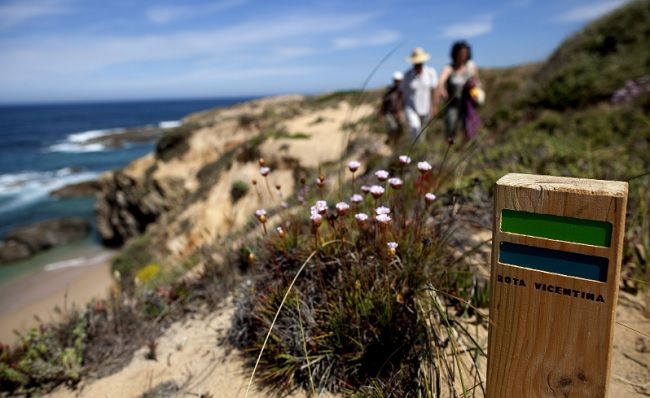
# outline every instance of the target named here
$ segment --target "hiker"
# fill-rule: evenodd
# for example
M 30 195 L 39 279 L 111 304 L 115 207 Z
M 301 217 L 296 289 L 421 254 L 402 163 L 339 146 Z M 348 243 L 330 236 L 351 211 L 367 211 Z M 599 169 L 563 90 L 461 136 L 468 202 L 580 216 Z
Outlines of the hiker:
M 453 44 L 451 51 L 451 63 L 443 69 L 434 99 L 434 108 L 436 112 L 441 102 L 446 100 L 445 117 L 445 130 L 447 139 L 450 144 L 454 143 L 456 132 L 459 127 L 463 128 L 464 138 L 464 144 L 476 136 L 481 125 L 481 121 L 476 107 L 484 101 L 484 94 L 480 87 L 478 68 L 471 59 L 471 49 L 468 43 L 464 41 L 459 41 Z
M 412 136 L 415 138 L 426 125 L 433 115 L 432 99 L 437 85 L 437 75 L 435 70 L 431 67 L 425 65 L 425 63 L 431 56 L 421 48 L 415 48 L 406 60 L 412 64 L 412 68 L 406 72 L 400 85 L 401 97 L 401 101 L 404 107 L 404 111 Z
M 382 97 L 382 101 L 379 113 L 379 120 L 386 125 L 388 136 L 386 143 L 388 144 L 392 143 L 394 144 L 398 142 L 402 134 L 402 123 L 400 92 L 400 84 L 403 79 L 403 73 L 398 71 L 393 74 L 393 82 L 385 91 Z

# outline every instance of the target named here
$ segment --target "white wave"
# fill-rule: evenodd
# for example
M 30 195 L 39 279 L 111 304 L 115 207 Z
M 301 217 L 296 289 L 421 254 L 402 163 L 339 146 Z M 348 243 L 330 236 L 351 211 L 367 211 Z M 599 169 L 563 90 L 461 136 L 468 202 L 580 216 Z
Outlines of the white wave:
M 176 121 L 162 121 L 158 123 L 158 127 L 162 129 L 169 129 L 179 127 L 182 123 L 182 121 L 178 120 L 174 120 Z
M 52 271 L 65 268 L 70 268 L 83 266 L 87 262 L 85 258 L 73 258 L 75 259 L 64 260 L 51 263 L 45 266 L 44 269 L 46 271 Z
M 0 196 L 9 199 L 0 206 L 0 213 L 14 210 L 35 202 L 45 197 L 51 192 L 64 186 L 69 184 L 81 182 L 98 178 L 99 173 L 93 172 L 81 172 L 75 173 L 70 167 L 58 170 L 41 172 L 28 171 L 12 174 L 4 174 L 0 175 Z
M 122 132 L 125 130 L 122 128 L 116 128 L 112 129 L 93 130 L 77 133 L 67 135 L 67 140 L 73 143 L 82 144 L 87 142 L 93 139 L 109 135 L 117 134 Z
M 46 149 L 46 152 L 74 152 L 78 153 L 83 152 L 98 152 L 106 150 L 106 147 L 102 144 L 98 143 L 86 144 L 82 144 L 67 142 L 52 145 Z
M 107 149 L 103 144 L 91 141 L 98 138 L 121 133 L 126 130 L 123 128 L 114 128 L 110 129 L 91 130 L 67 135 L 66 140 L 52 145 L 45 149 L 45 152 L 66 152 L 70 153 L 97 152 L 103 151 Z
M 105 129 L 91 130 L 67 135 L 66 140 L 49 146 L 44 152 L 67 152 L 71 153 L 96 152 L 104 151 L 108 149 L 105 145 L 97 142 L 91 142 L 95 139 L 112 135 L 124 133 L 127 130 L 124 128 L 113 128 L 109 129 Z M 165 129 L 169 129 L 177 127 L 181 125 L 183 121 L 177 120 L 172 120 L 168 121 L 162 121 L 158 123 L 158 128 Z
M 54 271 L 67 268 L 72 268 L 95 265 L 100 264 L 105 262 L 111 257 L 111 253 L 101 253 L 96 255 L 88 257 L 89 256 L 84 257 L 68 259 L 54 262 L 46 265 L 44 268 L 45 271 Z

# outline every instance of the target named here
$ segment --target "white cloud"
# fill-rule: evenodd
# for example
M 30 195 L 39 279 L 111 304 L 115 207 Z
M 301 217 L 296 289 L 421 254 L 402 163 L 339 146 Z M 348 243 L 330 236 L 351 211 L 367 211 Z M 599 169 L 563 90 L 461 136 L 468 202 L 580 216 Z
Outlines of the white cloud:
M 146 35 L 57 35 L 27 36 L 20 38 L 0 38 L 0 100 L 23 98 L 28 94 L 34 97 L 34 92 L 67 94 L 73 92 L 83 94 L 94 88 L 99 95 L 113 88 L 116 93 L 146 86 L 149 91 L 164 87 L 179 87 L 180 82 L 200 82 L 201 78 L 217 86 L 230 84 L 228 79 L 252 78 L 263 83 L 274 81 L 266 77 L 298 75 L 308 73 L 306 66 L 288 59 L 322 51 L 305 45 L 313 40 L 318 40 L 361 28 L 377 15 L 373 13 L 335 15 L 296 14 L 253 20 L 219 28 L 186 30 Z
M 48 73 L 54 71 L 65 73 L 95 69 L 132 62 L 179 60 L 195 57 L 217 56 L 222 61 L 237 54 L 254 53 L 259 56 L 261 52 L 269 51 L 271 45 L 305 37 L 311 35 L 336 32 L 359 26 L 368 20 L 371 16 L 367 14 L 354 14 L 345 16 L 310 16 L 306 15 L 246 22 L 220 29 L 183 31 L 166 34 L 138 36 L 97 36 L 93 37 L 65 36 L 55 36 L 13 40 L 9 42 L 0 40 L 0 75 L 6 76 L 23 71 L 27 73 Z
M 608 13 L 629 1 L 630 0 L 607 0 L 573 8 L 568 10 L 563 13 L 556 16 L 552 21 L 564 23 L 589 21 Z
M 391 31 L 386 30 L 378 33 L 374 35 L 361 37 L 338 37 L 333 40 L 333 47 L 336 49 L 347 49 L 390 44 L 396 41 L 400 38 L 399 32 Z
M 145 13 L 148 19 L 153 22 L 159 24 L 163 24 L 171 22 L 175 20 L 183 19 L 187 19 L 202 15 L 210 14 L 244 4 L 247 0 L 224 0 L 219 2 L 203 5 L 182 6 L 176 5 L 162 6 L 158 6 L 150 8 Z
M 443 29 L 442 34 L 443 37 L 458 39 L 465 39 L 480 36 L 488 33 L 493 30 L 493 24 L 494 14 L 486 14 L 462 23 L 453 24 L 448 26 Z
M 0 27 L 5 28 L 24 22 L 33 18 L 67 13 L 71 11 L 61 0 L 28 0 L 26 1 L 16 1 L 0 5 Z

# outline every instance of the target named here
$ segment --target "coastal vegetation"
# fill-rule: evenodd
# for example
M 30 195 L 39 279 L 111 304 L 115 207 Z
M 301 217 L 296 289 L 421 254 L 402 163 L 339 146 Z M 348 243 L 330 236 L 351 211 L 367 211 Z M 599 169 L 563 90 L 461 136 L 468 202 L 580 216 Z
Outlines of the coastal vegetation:
M 480 71 L 488 99 L 482 111 L 486 132 L 463 149 L 444 142 L 438 121 L 429 126 L 428 142 L 412 144 L 407 138 L 382 152 L 374 143 L 383 129 L 371 113 L 345 122 L 346 145 L 338 159 L 311 166 L 285 149 L 290 145 L 311 145 L 311 134 L 281 129 L 282 120 L 304 115 L 310 125 L 328 124 L 327 117 L 311 115 L 315 111 L 352 103 L 350 115 L 361 106 L 375 107 L 379 92 L 349 91 L 267 105 L 254 103 L 240 113 L 223 110 L 192 116 L 189 123 L 166 133 L 157 144 L 155 159 L 142 161 L 139 180 L 133 171 L 117 172 L 103 183 L 104 217 L 116 215 L 105 227 L 123 247 L 111 264 L 118 285 L 107 300 L 97 300 L 78 310 L 65 310 L 60 324 L 45 324 L 21 337 L 19 345 L 0 347 L 0 383 L 4 392 L 43 392 L 63 383 L 73 386 L 85 377 L 99 377 L 116 372 L 128 362 L 137 348 L 149 346 L 148 358 L 156 358 L 156 341 L 166 326 L 189 315 L 214 312 L 232 295 L 237 308 L 223 344 L 242 351 L 253 380 L 279 396 L 300 389 L 311 395 L 326 391 L 353 396 L 481 396 L 486 361 L 489 239 L 478 238 L 473 228 L 491 229 L 493 182 L 508 171 L 629 181 L 630 191 L 621 285 L 627 292 L 646 295 L 650 272 L 650 130 L 650 92 L 644 78 L 649 77 L 650 11 L 647 0 L 628 4 L 568 39 L 545 63 Z M 213 138 L 224 151 L 198 160 L 189 154 L 199 130 L 211 126 L 225 126 Z M 213 233 L 200 221 L 218 206 L 249 210 L 239 225 L 236 216 L 215 218 L 228 227 Z M 163 175 L 162 163 L 181 160 L 191 164 L 192 178 Z M 237 131 L 236 145 L 221 145 L 228 131 Z M 190 210 L 199 205 L 199 216 Z

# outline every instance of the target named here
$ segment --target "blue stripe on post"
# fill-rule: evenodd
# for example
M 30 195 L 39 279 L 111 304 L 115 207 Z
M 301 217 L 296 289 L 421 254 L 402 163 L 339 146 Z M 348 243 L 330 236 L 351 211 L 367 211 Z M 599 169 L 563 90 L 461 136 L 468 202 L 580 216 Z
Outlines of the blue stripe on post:
M 531 269 L 559 274 L 567 276 L 578 277 L 603 282 L 607 282 L 607 278 L 608 258 L 536 247 L 506 242 L 501 242 L 499 250 L 499 262 Z

